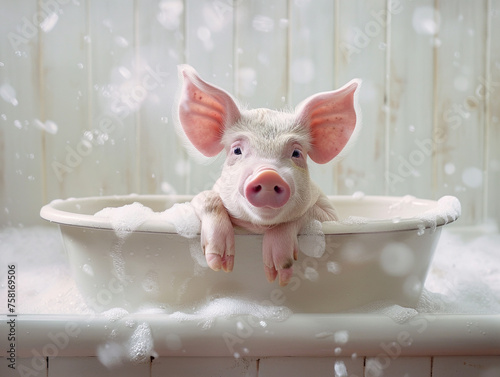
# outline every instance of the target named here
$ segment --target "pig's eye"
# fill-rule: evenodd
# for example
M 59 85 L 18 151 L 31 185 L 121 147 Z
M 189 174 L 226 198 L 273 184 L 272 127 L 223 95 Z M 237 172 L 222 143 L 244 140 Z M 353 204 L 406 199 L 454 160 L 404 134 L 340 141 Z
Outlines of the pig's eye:
M 292 153 L 292 158 L 299 158 L 301 156 L 301 152 L 299 150 L 295 149 Z
M 233 149 L 233 153 L 236 155 L 241 155 L 242 153 L 242 151 L 240 147 L 236 147 Z

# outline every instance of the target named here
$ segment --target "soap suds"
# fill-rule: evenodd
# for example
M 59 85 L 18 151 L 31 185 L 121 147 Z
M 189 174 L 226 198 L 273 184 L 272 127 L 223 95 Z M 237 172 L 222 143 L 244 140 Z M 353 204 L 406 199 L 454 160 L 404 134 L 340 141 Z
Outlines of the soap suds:
M 483 313 L 500 314 L 500 235 L 497 231 L 484 234 L 471 235 L 453 230 L 443 229 L 424 287 L 424 292 L 416 310 L 427 313 L 478 314 Z M 5 228 L 0 231 L 0 255 L 5 264 L 17 264 L 18 313 L 27 314 L 92 314 L 93 312 L 85 303 L 72 278 L 58 229 L 51 227 L 32 227 L 28 228 Z M 0 285 L 0 299 L 7 296 L 7 285 Z M 339 273 L 338 266 L 330 263 L 328 270 L 332 273 Z M 410 291 L 415 284 L 423 282 L 411 281 L 407 283 Z M 149 281 L 146 287 L 153 287 Z M 90 271 L 83 265 L 79 267 Z
M 310 257 L 319 258 L 324 254 L 326 245 L 325 236 L 322 230 L 322 222 L 314 220 L 308 224 L 301 229 L 301 233 L 298 237 L 298 243 L 300 251 L 306 255 Z
M 162 212 L 156 212 L 140 203 L 136 202 L 119 207 L 107 207 L 97 212 L 94 216 L 102 218 L 108 219 L 118 238 L 112 249 L 111 255 L 114 268 L 114 275 L 121 281 L 127 281 L 125 274 L 124 258 L 121 252 L 123 244 L 130 233 L 137 229 L 144 223 L 149 220 L 158 220 L 170 224 L 174 226 L 178 234 L 189 239 L 189 248 L 192 258 L 196 262 L 194 274 L 198 276 L 204 273 L 205 269 L 208 268 L 199 240 L 195 238 L 199 235 L 201 228 L 201 224 L 191 203 L 176 203 L 171 207 Z M 145 281 L 143 286 L 146 291 L 150 288 L 149 292 L 155 291 L 154 279 L 149 279 L 149 281 Z
M 125 363 L 131 363 L 138 364 L 150 362 L 151 357 L 159 357 L 154 348 L 154 341 L 152 335 L 151 329 L 148 323 L 144 322 L 137 326 L 130 337 L 124 341 L 119 341 L 109 340 L 104 343 L 97 346 L 96 352 L 98 360 L 106 367 L 110 369 L 117 367 Z M 114 332 L 116 336 L 110 336 L 110 338 L 115 338 L 120 331 L 116 328 L 111 331 L 112 335 Z
M 108 219 L 116 233 L 120 238 L 124 238 L 131 232 L 135 230 L 147 220 L 152 217 L 154 213 L 151 208 L 145 206 L 135 201 L 134 203 L 120 207 L 107 207 L 97 212 L 94 216 Z
M 245 299 L 226 297 L 211 299 L 205 304 L 197 308 L 192 313 L 187 313 L 179 311 L 172 313 L 170 317 L 179 321 L 197 321 L 205 330 L 212 327 L 217 318 L 229 318 L 237 316 L 250 315 L 261 320 L 285 321 L 292 313 L 287 307 L 261 304 Z
M 132 362 L 139 363 L 149 362 L 151 357 L 158 357 L 158 354 L 154 350 L 154 344 L 151 331 L 150 325 L 144 322 L 137 326 L 128 343 L 128 357 Z
M 194 238 L 200 233 L 201 225 L 193 207 L 190 203 L 175 203 L 172 207 L 161 213 L 155 213 L 155 217 L 161 220 L 171 223 L 176 229 L 177 233 L 186 238 Z
M 405 323 L 418 314 L 418 312 L 416 309 L 404 307 L 384 300 L 379 300 L 381 301 L 376 301 L 355 309 L 351 312 L 360 313 L 364 313 L 377 314 L 384 315 L 390 318 L 395 322 L 401 324 Z
M 149 220 L 160 220 L 169 223 L 174 226 L 178 234 L 187 238 L 194 238 L 200 233 L 200 222 L 191 204 L 189 203 L 175 203 L 173 206 L 162 212 L 156 212 L 140 203 L 135 202 L 131 204 L 118 207 L 107 207 L 97 212 L 94 216 L 108 219 L 111 225 L 119 237 L 125 237 L 131 232 L 139 228 L 145 222 Z
M 435 231 L 438 221 L 441 220 L 446 224 L 456 220 L 460 217 L 461 213 L 461 206 L 459 201 L 456 197 L 450 196 L 444 196 L 438 200 L 438 205 L 434 208 L 430 210 L 426 211 L 420 216 L 418 218 L 422 221 L 426 228 L 430 228 L 432 232 Z

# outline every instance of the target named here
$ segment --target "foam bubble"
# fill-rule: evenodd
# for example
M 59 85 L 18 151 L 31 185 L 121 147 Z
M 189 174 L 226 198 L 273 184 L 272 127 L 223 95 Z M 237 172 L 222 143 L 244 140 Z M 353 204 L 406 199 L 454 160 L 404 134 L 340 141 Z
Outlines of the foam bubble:
M 327 268 L 328 272 L 335 274 L 337 274 L 341 272 L 341 268 L 339 264 L 337 263 L 332 261 L 328 261 L 327 264 Z
M 444 225 L 451 221 L 455 221 L 461 214 L 461 206 L 459 201 L 456 197 L 450 196 L 444 196 L 438 200 L 438 203 L 436 207 L 424 212 L 423 214 L 418 217 L 422 222 L 423 227 L 419 226 L 419 235 L 423 235 L 423 228 L 430 228 L 432 232 L 436 229 L 439 219 Z
M 142 282 L 142 287 L 146 293 L 153 294 L 157 294 L 160 292 L 159 283 L 159 277 L 157 272 L 153 271 L 149 271 L 146 275 Z
M 249 97 L 253 95 L 255 91 L 256 87 L 257 79 L 257 73 L 254 68 L 248 67 L 243 67 L 239 69 L 238 78 L 238 84 L 242 95 Z
M 195 262 L 194 275 L 199 276 L 205 273 L 208 268 L 208 264 L 205 257 L 199 238 L 194 239 L 189 239 L 189 248 L 190 254 L 192 258 Z
M 415 31 L 420 34 L 429 35 L 434 35 L 438 32 L 439 28 L 439 12 L 435 11 L 434 7 L 428 6 L 422 6 L 415 9 L 412 19 L 412 24 Z
M 146 207 L 140 203 L 134 201 L 134 203 L 120 207 L 107 207 L 97 212 L 94 216 L 103 218 L 107 218 L 110 222 L 117 235 L 122 238 L 127 236 L 131 232 L 135 230 L 152 216 L 153 212 L 151 208 Z
M 341 360 L 337 360 L 334 365 L 335 377 L 347 377 L 348 375 L 347 369 L 344 362 Z
M 116 307 L 118 308 L 113 308 L 106 311 L 102 313 L 110 322 L 115 322 L 123 318 L 129 314 L 129 313 L 126 309 L 120 308 Z
M 412 269 L 415 259 L 413 252 L 406 244 L 398 242 L 390 242 L 383 249 L 380 256 L 380 265 L 384 272 L 391 276 L 406 276 Z
M 369 219 L 365 217 L 357 216 L 349 216 L 337 222 L 341 223 L 339 224 L 352 225 L 360 225 L 367 224 L 369 221 Z
M 317 281 L 319 277 L 319 273 L 314 268 L 310 267 L 306 267 L 304 273 L 304 277 L 309 280 L 315 282 L 313 281 Z
M 98 360 L 106 367 L 109 369 L 116 367 L 122 364 L 124 360 L 123 358 L 125 351 L 123 344 L 115 342 L 107 342 L 98 346 L 96 352 Z
M 38 128 L 51 134 L 57 134 L 58 130 L 58 128 L 57 124 L 50 120 L 43 122 L 38 119 L 34 119 L 33 123 Z
M 388 301 L 382 300 L 378 300 L 380 301 L 375 301 L 362 307 L 358 308 L 357 312 L 376 314 L 384 315 L 390 318 L 395 322 L 401 324 L 408 322 L 411 319 L 418 314 L 417 310 L 413 308 L 409 308 L 394 304 Z
M 16 92 L 14 88 L 10 85 L 8 84 L 4 84 L 0 86 L 0 96 L 5 102 L 9 103 L 14 106 L 18 106 L 18 101 L 16 97 Z
M 94 276 L 94 272 L 92 266 L 91 266 L 88 264 L 84 264 L 82 267 L 83 272 L 84 272 L 90 276 Z
M 365 197 L 365 193 L 361 191 L 357 191 L 352 194 L 352 196 L 353 198 L 358 199 L 363 199 Z
M 171 318 L 181 321 L 197 321 L 205 329 L 211 328 L 217 318 L 228 318 L 245 315 L 250 315 L 260 320 L 266 320 L 283 321 L 289 317 L 292 313 L 289 309 L 283 306 L 276 306 L 260 304 L 250 300 L 228 297 L 222 297 L 210 300 L 204 305 L 197 308 L 191 313 L 187 313 L 178 311 L 171 314 Z
M 186 238 L 192 238 L 197 236 L 200 232 L 201 228 L 201 224 L 191 203 L 187 202 L 188 203 L 175 203 L 172 207 L 156 216 L 161 220 L 170 222 L 176 229 L 177 233 Z
M 336 331 L 334 334 L 334 341 L 339 344 L 345 344 L 347 343 L 349 339 L 349 335 L 348 331 L 344 330 L 339 330 L 341 331 Z
M 444 167 L 445 173 L 448 175 L 453 175 L 456 169 L 455 165 L 452 163 L 446 163 Z
M 367 250 L 366 245 L 354 239 L 351 241 L 349 241 L 344 244 L 340 252 L 343 259 L 350 263 L 362 263 L 372 258 L 372 253 L 370 253 L 370 250 Z
M 160 24 L 165 28 L 169 30 L 175 30 L 179 27 L 184 9 L 183 2 L 179 0 L 173 1 L 168 1 L 162 0 L 159 5 L 160 11 L 157 15 L 157 19 Z
M 300 234 L 298 238 L 298 242 L 299 248 L 301 252 L 308 256 L 316 258 L 320 257 L 324 254 L 326 245 L 325 236 L 322 230 L 322 223 L 316 220 L 313 220 L 302 229 Z
M 268 33 L 268 32 L 272 32 L 274 29 L 274 20 L 271 18 L 267 16 L 262 15 L 258 15 L 253 18 L 252 22 L 252 26 L 255 30 Z
M 479 168 L 475 167 L 469 167 L 464 170 L 462 174 L 462 180 L 464 184 L 468 187 L 473 188 L 477 188 L 482 186 L 483 182 L 483 173 Z
M 156 213 L 150 208 L 138 202 L 118 207 L 107 207 L 97 212 L 94 216 L 108 219 L 116 233 L 121 238 L 125 238 L 131 232 L 138 229 L 143 223 L 149 220 L 159 220 L 171 223 L 175 227 L 178 234 L 184 237 L 191 238 L 195 237 L 200 233 L 201 224 L 191 204 L 192 203 L 176 203 L 170 208 L 160 213 Z
M 291 72 L 292 80 L 297 83 L 302 84 L 306 84 L 310 82 L 314 79 L 315 75 L 315 67 L 314 63 L 311 59 L 305 58 L 300 58 L 302 59 L 297 59 L 292 62 L 291 68 Z
M 384 372 L 384 369 L 381 364 L 378 358 L 367 358 L 365 364 L 365 375 L 368 376 L 379 377 L 383 376 Z
M 157 357 L 158 355 L 154 350 L 153 346 L 154 344 L 151 331 L 149 324 L 144 322 L 137 326 L 128 343 L 128 352 L 129 360 L 136 363 L 140 363 L 149 362 L 151 357 Z

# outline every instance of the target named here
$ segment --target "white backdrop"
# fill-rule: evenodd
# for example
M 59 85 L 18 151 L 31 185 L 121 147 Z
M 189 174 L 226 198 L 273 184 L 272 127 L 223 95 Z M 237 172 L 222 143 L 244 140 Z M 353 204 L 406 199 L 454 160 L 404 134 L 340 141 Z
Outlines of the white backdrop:
M 39 224 L 38 211 L 43 204 L 56 198 L 134 193 L 196 193 L 210 187 L 217 178 L 222 158 L 207 167 L 189 158 L 176 136 L 171 114 L 177 87 L 177 64 L 190 63 L 209 81 L 231 92 L 234 96 L 253 107 L 293 106 L 312 93 L 338 88 L 355 76 L 364 79 L 360 97 L 364 128 L 350 155 L 340 162 L 311 167 L 311 174 L 327 194 L 413 195 L 430 199 L 452 194 L 460 198 L 464 210 L 460 224 L 480 224 L 488 218 L 500 218 L 500 201 L 497 197 L 500 177 L 500 0 L 336 0 L 161 0 L 2 0 L 0 12 L 0 225 Z

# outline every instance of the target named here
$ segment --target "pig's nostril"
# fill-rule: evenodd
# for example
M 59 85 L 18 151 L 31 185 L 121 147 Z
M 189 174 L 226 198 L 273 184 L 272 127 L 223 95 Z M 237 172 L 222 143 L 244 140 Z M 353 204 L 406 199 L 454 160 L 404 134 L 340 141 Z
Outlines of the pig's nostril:
M 276 171 L 269 169 L 260 172 L 249 182 L 245 185 L 245 196 L 249 202 L 251 204 L 256 207 L 263 207 L 280 208 L 287 202 L 290 197 L 290 187 Z

